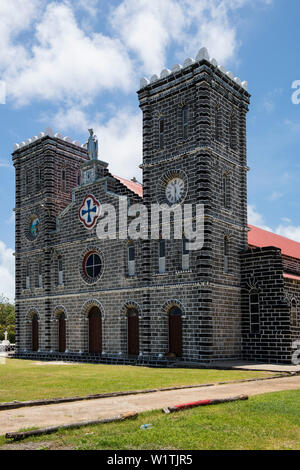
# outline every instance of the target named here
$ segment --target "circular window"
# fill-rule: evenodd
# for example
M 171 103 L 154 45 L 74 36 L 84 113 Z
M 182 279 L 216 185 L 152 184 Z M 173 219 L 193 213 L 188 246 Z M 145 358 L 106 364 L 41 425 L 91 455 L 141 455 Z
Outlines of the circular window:
M 99 252 L 90 252 L 85 255 L 83 263 L 83 273 L 86 280 L 90 282 L 94 282 L 97 281 L 101 274 L 103 265 L 102 258 Z

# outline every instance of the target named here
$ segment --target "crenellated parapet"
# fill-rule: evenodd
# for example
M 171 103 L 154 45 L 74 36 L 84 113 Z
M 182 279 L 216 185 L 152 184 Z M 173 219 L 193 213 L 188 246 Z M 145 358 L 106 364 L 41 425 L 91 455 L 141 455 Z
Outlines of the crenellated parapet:
M 13 150 L 16 151 L 24 148 L 28 146 L 33 143 L 35 143 L 40 140 L 47 136 L 53 138 L 59 139 L 63 141 L 85 149 L 87 148 L 87 144 L 86 143 L 82 144 L 78 141 L 77 140 L 73 141 L 69 136 L 65 136 L 60 133 L 56 133 L 54 134 L 53 130 L 49 127 L 47 127 L 44 132 L 40 132 L 37 136 L 33 136 L 33 137 L 19 143 L 14 144 Z
M 239 77 L 235 77 L 231 71 L 226 71 L 226 68 L 218 63 L 215 58 L 210 58 L 207 48 L 202 47 L 199 51 L 195 59 L 191 58 L 185 59 L 184 64 L 175 64 L 172 68 L 172 70 L 165 68 L 161 71 L 160 76 L 155 74 L 149 79 L 145 77 L 141 78 L 140 83 L 140 89 L 146 88 L 148 86 L 156 83 L 167 78 L 177 77 L 178 73 L 187 71 L 185 70 L 196 64 L 204 61 L 210 64 L 224 76 L 230 79 L 236 85 L 242 88 L 246 91 L 248 91 L 248 81 L 242 81 Z

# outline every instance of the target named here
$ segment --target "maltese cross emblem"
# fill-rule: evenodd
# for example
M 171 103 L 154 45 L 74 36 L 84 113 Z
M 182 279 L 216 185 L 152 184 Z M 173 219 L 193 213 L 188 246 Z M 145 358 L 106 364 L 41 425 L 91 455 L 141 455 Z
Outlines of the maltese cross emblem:
M 101 206 L 99 201 L 92 195 L 91 194 L 86 196 L 79 210 L 79 218 L 80 220 L 87 229 L 92 229 L 95 225 L 100 215 L 101 210 Z

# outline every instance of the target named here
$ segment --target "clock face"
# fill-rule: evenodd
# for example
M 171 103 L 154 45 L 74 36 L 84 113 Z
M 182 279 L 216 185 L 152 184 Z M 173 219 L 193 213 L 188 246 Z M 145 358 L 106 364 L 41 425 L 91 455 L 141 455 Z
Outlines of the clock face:
M 184 182 L 181 178 L 177 177 L 175 177 L 169 181 L 166 187 L 165 193 L 166 195 L 167 201 L 171 204 L 177 203 L 181 201 L 185 193 L 185 186 Z

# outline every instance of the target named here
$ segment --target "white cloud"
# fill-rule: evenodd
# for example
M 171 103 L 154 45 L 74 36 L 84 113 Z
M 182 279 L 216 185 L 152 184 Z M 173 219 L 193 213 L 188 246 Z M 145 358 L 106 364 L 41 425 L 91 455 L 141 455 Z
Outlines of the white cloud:
M 88 35 L 79 27 L 72 9 L 67 4 L 51 2 L 47 7 L 41 19 L 36 25 L 34 35 L 34 43 L 29 51 L 23 51 L 23 56 L 13 69 L 7 67 L 3 74 L 3 78 L 7 83 L 7 95 L 21 104 L 27 104 L 31 99 L 50 100 L 57 102 L 87 102 L 103 90 L 118 88 L 126 92 L 132 87 L 132 65 L 126 50 L 119 39 L 106 36 L 100 33 L 95 33 Z
M 14 301 L 15 293 L 15 262 L 13 254 L 13 250 L 9 248 L 1 241 L 0 242 L 0 295 L 4 294 L 3 295 L 8 298 L 11 302 Z
M 139 60 L 143 62 L 144 73 L 152 74 L 160 71 L 162 67 L 166 66 L 166 53 L 169 45 L 175 45 L 177 49 L 177 56 L 182 59 L 187 55 L 195 56 L 201 46 L 206 46 L 211 54 L 219 61 L 224 62 L 235 57 L 239 44 L 237 37 L 237 26 L 231 18 L 232 12 L 246 5 L 252 5 L 253 1 L 247 0 L 153 0 L 123 0 L 112 14 L 111 21 L 115 31 L 120 35 L 126 46 L 136 54 Z M 269 4 L 268 0 L 256 0 L 254 3 L 265 3 Z
M 248 205 L 248 220 L 249 224 L 256 226 L 263 229 L 277 234 L 299 242 L 300 242 L 300 226 L 295 226 L 291 224 L 291 220 L 287 218 L 282 218 L 281 220 L 289 225 L 281 224 L 274 229 L 266 225 L 264 220 L 264 216 L 257 211 L 255 205 Z
M 239 44 L 237 37 L 237 26 L 231 13 L 246 5 L 253 5 L 249 0 L 163 0 L 124 0 L 105 9 L 100 1 L 66 0 L 55 1 L 37 0 L 0 0 L 0 77 L 6 81 L 8 98 L 19 104 L 26 104 L 35 99 L 52 101 L 57 104 L 66 103 L 70 104 L 79 103 L 84 104 L 105 90 L 119 90 L 126 92 L 134 89 L 141 74 L 160 72 L 161 68 L 173 64 L 166 64 L 166 54 L 171 46 L 175 46 L 174 53 L 182 60 L 188 55 L 194 56 L 202 45 L 208 46 L 210 53 L 223 63 L 235 57 Z M 108 35 L 98 31 L 100 16 L 102 22 L 112 26 L 112 33 Z M 255 3 L 269 3 L 265 0 L 255 0 Z M 106 17 L 101 15 L 105 11 Z
M 264 219 L 263 215 L 258 212 L 255 205 L 248 204 L 248 223 L 268 231 L 273 231 L 270 227 L 266 225 Z
M 275 233 L 291 239 L 296 241 L 300 242 L 300 226 L 287 225 L 287 226 L 281 224 L 276 228 Z
M 85 132 L 89 127 L 93 127 L 98 138 L 99 142 L 99 159 L 108 162 L 111 173 L 121 176 L 131 178 L 135 175 L 140 181 L 141 175 L 138 165 L 142 163 L 142 116 L 140 112 L 136 112 L 126 108 L 118 109 L 114 117 L 103 123 L 104 116 L 99 113 L 91 118 L 87 113 L 76 107 L 67 110 L 61 109 L 52 119 L 53 125 L 63 131 L 76 130 L 81 133 Z
M 269 200 L 272 201 L 276 201 L 282 198 L 283 197 L 283 193 L 276 191 L 275 191 L 270 195 Z

